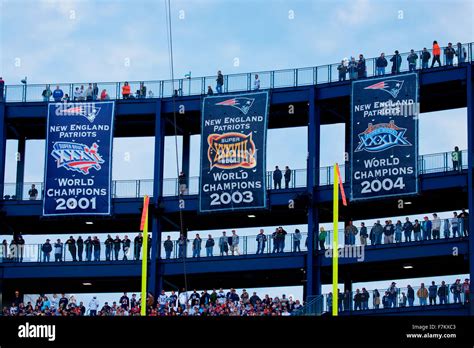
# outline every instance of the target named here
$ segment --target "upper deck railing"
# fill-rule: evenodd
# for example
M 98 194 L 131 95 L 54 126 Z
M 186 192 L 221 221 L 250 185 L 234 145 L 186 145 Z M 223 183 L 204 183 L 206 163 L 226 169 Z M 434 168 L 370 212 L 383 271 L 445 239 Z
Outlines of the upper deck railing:
M 112 190 L 112 198 L 138 198 L 147 195 L 152 196 L 153 192 L 153 179 L 142 179 L 140 180 L 117 180 L 113 181 Z M 425 174 L 441 172 L 448 172 L 454 170 L 451 158 L 451 152 L 445 152 L 441 153 L 429 154 L 419 156 L 419 174 Z M 43 191 L 43 182 L 25 182 L 19 191 L 17 183 L 4 183 L 4 200 L 30 200 L 28 192 L 34 183 L 38 192 L 36 199 L 42 199 Z M 306 173 L 306 169 L 296 169 L 292 171 L 291 178 L 288 184 L 289 189 L 307 187 Z M 179 193 L 180 186 L 177 178 L 169 178 L 163 180 L 163 196 L 177 196 Z M 320 186 L 325 186 L 333 183 L 333 167 L 320 167 Z M 198 194 L 199 184 L 199 177 L 193 176 L 188 179 L 188 184 L 185 192 L 180 192 L 184 195 L 193 195 Z M 467 169 L 467 151 L 463 149 L 461 159 L 461 169 Z M 273 188 L 272 171 L 268 171 L 266 175 L 267 187 L 269 190 Z M 344 182 L 346 173 L 345 166 L 341 164 L 341 175 Z M 17 192 L 22 192 L 23 196 L 19 197 L 15 196 Z M 286 189 L 284 180 L 281 185 L 282 189 Z
M 267 89 L 304 86 L 336 82 L 340 81 L 338 66 L 342 63 L 337 63 L 312 67 L 298 68 L 224 75 L 223 93 L 252 91 L 254 87 L 253 83 L 255 74 L 259 74 L 260 84 L 260 89 Z M 207 87 L 211 86 L 215 92 L 216 76 L 206 76 L 203 77 L 179 78 L 174 80 L 140 81 L 128 81 L 133 98 L 137 98 L 135 92 L 139 90 L 141 81 L 146 87 L 146 98 L 163 98 L 175 96 L 184 96 L 203 95 L 207 94 Z M 7 102 L 24 102 L 53 101 L 52 97 L 45 100 L 41 93 L 45 90 L 46 84 L 22 84 L 18 85 L 5 85 L 4 97 Z M 115 100 L 123 98 L 121 92 L 124 82 L 102 82 L 91 81 L 78 83 L 49 83 L 52 92 L 58 85 L 64 93 L 69 95 L 72 102 L 75 88 L 83 85 L 86 90 L 89 83 L 96 83 L 99 91 L 99 99 L 102 89 L 106 90 L 110 99 Z M 366 77 L 376 76 L 376 57 L 366 59 Z M 473 49 L 474 43 L 461 44 L 466 53 L 465 62 L 470 62 L 474 61 Z M 407 58 L 410 52 L 401 53 L 402 61 L 400 72 L 409 72 Z M 445 47 L 441 47 L 441 63 L 444 66 L 448 64 L 444 51 Z M 385 74 L 390 74 L 391 59 L 392 55 L 385 55 L 388 62 Z M 417 50 L 418 59 L 416 69 L 422 69 L 421 51 Z M 463 60 L 455 56 L 453 62 L 454 66 L 462 64 Z M 432 50 L 428 49 L 431 55 L 430 64 L 433 57 Z M 350 75 L 346 73 L 345 78 L 350 80 Z M 453 45 L 454 50 L 458 51 L 457 45 Z

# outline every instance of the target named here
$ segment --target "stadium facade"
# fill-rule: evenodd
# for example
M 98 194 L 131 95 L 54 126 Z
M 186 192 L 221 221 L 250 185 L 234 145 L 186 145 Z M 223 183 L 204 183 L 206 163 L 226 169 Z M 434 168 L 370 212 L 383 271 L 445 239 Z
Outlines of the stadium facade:
M 306 126 L 308 131 L 308 147 L 300 150 L 308 154 L 307 169 L 293 170 L 290 188 L 275 190 L 271 188 L 271 173 L 267 174 L 267 188 L 264 208 L 255 210 L 236 210 L 210 214 L 199 212 L 200 204 L 196 178 L 189 178 L 191 135 L 200 134 L 204 94 L 215 77 L 194 78 L 187 80 L 144 82 L 156 97 L 141 99 L 120 99 L 121 83 L 99 84 L 100 89 L 107 88 L 115 102 L 114 137 L 154 137 L 154 173 L 151 179 L 112 183 L 111 216 L 43 216 L 42 183 L 37 183 L 40 199 L 29 201 L 27 193 L 31 183 L 24 183 L 26 139 L 46 139 L 48 102 L 41 101 L 42 85 L 5 86 L 5 99 L 0 103 L 0 217 L 5 234 L 21 231 L 23 235 L 53 234 L 137 233 L 145 193 L 150 195 L 150 223 L 152 234 L 151 259 L 149 265 L 148 290 L 157 295 L 161 290 L 182 289 L 186 284 L 189 289 L 304 285 L 305 298 L 310 299 L 321 294 L 321 285 L 331 283 L 331 259 L 318 249 L 316 241 L 319 223 L 330 222 L 332 218 L 332 168 L 319 168 L 321 145 L 320 140 L 321 125 L 344 124 L 346 153 L 351 154 L 351 81 L 338 81 L 337 64 L 324 66 L 259 73 L 262 90 L 268 90 L 268 129 Z M 354 201 L 340 211 L 341 221 L 345 221 L 466 209 L 474 212 L 474 44 L 465 44 L 468 55 L 467 63 L 417 70 L 420 112 L 425 113 L 466 107 L 468 148 L 463 154 L 467 159 L 459 172 L 451 169 L 451 153 L 419 156 L 418 161 L 417 194 L 403 198 L 411 203 L 400 206 L 400 197 L 394 196 Z M 352 258 L 341 258 L 339 269 L 344 288 L 352 291 L 352 283 L 394 279 L 424 277 L 467 273 L 474 279 L 474 241 L 471 230 L 470 238 L 456 238 L 385 245 L 366 246 L 364 263 Z M 22 293 L 83 292 L 119 292 L 139 288 L 141 273 L 140 261 L 41 263 L 39 254 L 24 262 L 0 262 L 0 303 L 7 304 L 17 289 Z M 230 258 L 163 258 L 163 232 L 181 230 L 181 218 L 186 231 L 299 224 L 307 224 L 308 245 L 315 245 L 300 252 L 254 254 L 244 245 L 243 255 Z M 186 176 L 188 192 L 180 195 L 178 182 L 164 180 L 164 137 L 175 135 L 175 131 L 183 137 L 182 170 Z M 417 308 L 388 311 L 399 314 L 430 314 L 474 315 L 474 300 L 468 307 L 453 304 L 427 309 Z M 6 139 L 18 139 L 17 179 L 15 184 L 3 183 L 6 158 Z M 252 91 L 253 73 L 225 76 L 224 93 L 231 96 Z M 375 76 L 375 59 L 367 59 L 369 80 Z M 345 178 L 351 178 L 350 161 L 341 167 Z M 60 84 L 61 88 L 72 93 L 78 84 Z M 471 212 L 467 222 L 474 227 L 474 216 Z M 345 192 L 350 192 L 349 179 L 344 184 Z

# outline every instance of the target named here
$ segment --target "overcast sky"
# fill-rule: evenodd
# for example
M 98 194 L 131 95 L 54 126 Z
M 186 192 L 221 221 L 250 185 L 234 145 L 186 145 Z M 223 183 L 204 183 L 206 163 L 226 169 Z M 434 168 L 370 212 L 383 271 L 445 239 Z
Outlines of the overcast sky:
M 175 77 L 179 78 L 191 70 L 193 77 L 213 75 L 220 69 L 225 74 L 313 66 L 339 62 L 342 58 L 362 54 L 372 58 L 383 52 L 390 54 L 397 48 L 400 52 L 429 47 L 435 38 L 441 44 L 474 41 L 472 21 L 473 15 L 473 2 L 468 0 L 438 1 L 426 0 L 408 1 L 333 1 L 190 0 L 172 2 L 173 45 Z M 150 81 L 170 78 L 164 1 L 150 0 L 94 0 L 72 1 L 36 0 L 0 0 L 0 74 L 8 84 L 16 84 L 27 75 L 29 84 L 106 81 Z M 455 146 L 465 149 L 467 144 L 465 108 L 420 115 L 420 154 L 450 151 Z M 152 179 L 153 163 L 153 138 L 122 138 L 114 141 L 113 180 Z M 293 169 L 305 168 L 307 149 L 306 127 L 268 131 L 267 168 L 288 165 Z M 343 161 L 344 145 L 344 125 L 322 126 L 321 135 L 321 167 Z M 44 169 L 44 140 L 27 141 L 25 182 L 42 182 Z M 168 137 L 165 144 L 165 178 L 176 178 L 175 152 L 181 153 L 180 145 L 176 150 L 173 138 Z M 7 143 L 7 165 L 4 182 L 15 182 L 16 170 L 15 157 L 17 142 L 12 140 Z M 193 136 L 191 144 L 191 176 L 198 174 L 200 136 Z M 249 229 L 241 233 L 255 233 L 257 229 Z

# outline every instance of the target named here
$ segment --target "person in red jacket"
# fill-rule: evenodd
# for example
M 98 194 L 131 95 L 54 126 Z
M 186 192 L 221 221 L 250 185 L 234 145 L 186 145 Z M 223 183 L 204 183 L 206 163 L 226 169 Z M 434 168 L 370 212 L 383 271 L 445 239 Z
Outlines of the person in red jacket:
M 441 65 L 440 57 L 441 51 L 440 47 L 438 44 L 436 40 L 434 41 L 433 42 L 433 49 L 432 47 L 433 57 L 431 67 L 432 68 L 437 61 L 440 67 Z

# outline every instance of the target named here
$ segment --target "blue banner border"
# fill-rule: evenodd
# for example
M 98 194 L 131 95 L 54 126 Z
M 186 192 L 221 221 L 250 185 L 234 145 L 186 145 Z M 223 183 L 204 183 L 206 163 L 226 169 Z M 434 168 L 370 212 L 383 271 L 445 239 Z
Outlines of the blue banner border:
M 371 82 L 381 80 L 387 80 L 392 78 L 403 77 L 411 75 L 414 75 L 416 84 L 415 103 L 418 107 L 419 103 L 419 77 L 418 73 L 408 73 L 406 74 L 388 75 L 378 78 L 373 78 L 356 81 L 352 81 L 351 90 L 351 145 L 350 154 L 351 158 L 350 175 L 350 201 L 380 200 L 391 197 L 401 197 L 419 195 L 419 174 L 418 170 L 419 164 L 419 146 L 418 142 L 419 138 L 419 127 L 418 129 L 420 109 L 418 108 L 418 113 L 415 120 L 415 151 L 416 155 L 415 168 L 415 174 L 416 178 L 415 183 L 415 191 L 398 194 L 392 194 L 368 197 L 366 198 L 353 198 L 353 165 L 354 133 L 352 129 L 354 122 L 353 102 L 354 102 L 354 84 L 370 81 Z
M 200 153 L 199 178 L 199 198 L 198 213 L 228 212 L 236 211 L 253 210 L 260 210 L 267 209 L 268 206 L 267 201 L 267 176 L 266 161 L 267 139 L 267 130 L 269 114 L 268 115 L 269 107 L 269 91 L 259 91 L 259 92 L 223 94 L 219 95 L 207 96 L 203 99 L 201 113 L 201 138 Z M 204 125 L 204 111 L 205 101 L 208 99 L 244 96 L 255 95 L 257 94 L 262 94 L 266 95 L 265 115 L 264 128 L 264 138 L 265 152 L 263 160 L 263 169 L 264 173 L 263 177 L 264 197 L 264 206 L 249 207 L 227 208 L 216 209 L 210 210 L 201 210 L 201 199 L 202 177 L 202 171 L 203 159 L 202 155 L 203 151 L 203 138 L 202 140 Z
M 49 129 L 49 125 L 51 105 L 62 104 L 64 103 L 48 103 L 47 107 L 48 109 L 46 131 L 45 156 L 45 164 L 43 184 L 44 191 L 43 195 L 43 199 L 42 216 L 47 217 L 54 217 L 59 216 L 63 217 L 72 216 L 111 216 L 112 200 L 111 201 L 112 193 L 112 175 L 113 153 L 113 135 L 114 131 L 115 111 L 115 101 L 97 102 L 91 101 L 93 102 L 74 102 L 68 104 L 83 104 L 87 103 L 102 104 L 112 104 L 112 112 L 110 126 L 110 157 L 109 174 L 108 193 L 109 191 L 108 200 L 108 211 L 105 213 L 83 213 L 75 212 L 64 214 L 45 214 L 45 199 L 46 187 L 47 173 L 48 163 L 47 165 L 48 157 Z

